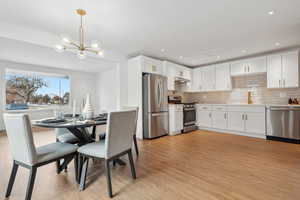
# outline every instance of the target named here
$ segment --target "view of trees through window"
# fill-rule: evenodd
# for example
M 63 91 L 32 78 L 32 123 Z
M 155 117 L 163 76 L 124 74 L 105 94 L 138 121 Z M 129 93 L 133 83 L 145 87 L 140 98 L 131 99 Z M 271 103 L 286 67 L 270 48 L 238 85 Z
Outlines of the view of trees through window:
M 10 72 L 8 71 L 5 76 L 6 82 L 6 109 L 26 109 L 29 107 L 44 106 L 48 105 L 57 104 L 68 104 L 70 96 L 70 82 L 69 77 L 65 76 L 31 73 L 33 74 L 27 73 Z

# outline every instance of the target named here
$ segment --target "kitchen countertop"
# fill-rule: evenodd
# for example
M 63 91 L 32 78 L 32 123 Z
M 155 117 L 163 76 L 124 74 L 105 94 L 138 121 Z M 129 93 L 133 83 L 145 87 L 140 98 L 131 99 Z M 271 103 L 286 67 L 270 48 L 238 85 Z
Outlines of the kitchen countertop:
M 300 109 L 300 105 L 296 105 L 282 104 L 247 104 L 239 103 L 241 104 L 236 103 L 230 104 L 203 104 L 199 103 L 195 105 L 204 105 L 219 106 L 261 106 L 266 107 L 268 108 L 272 106 L 279 107 L 299 107 Z

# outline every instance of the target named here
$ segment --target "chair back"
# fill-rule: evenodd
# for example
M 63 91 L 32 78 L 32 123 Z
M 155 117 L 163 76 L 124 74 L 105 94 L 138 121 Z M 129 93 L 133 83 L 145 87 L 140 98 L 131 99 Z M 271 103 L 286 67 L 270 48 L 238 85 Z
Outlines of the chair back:
M 137 128 L 137 124 L 139 113 L 139 107 L 137 107 L 131 106 L 133 107 L 129 106 L 123 106 L 122 105 L 121 110 L 135 110 L 136 112 L 136 123 L 133 133 L 134 136 L 136 133 Z
M 9 143 L 13 158 L 15 160 L 31 166 L 35 163 L 37 158 L 36 149 L 34 142 L 31 126 L 31 123 L 27 114 L 10 114 L 6 113 L 4 114 L 3 115 L 7 134 Z
M 119 154 L 127 150 L 131 149 L 133 140 L 132 134 L 134 131 L 136 124 L 136 114 L 137 116 L 136 110 L 129 110 L 125 111 L 111 112 L 108 117 L 107 128 L 107 132 L 105 143 L 105 158 L 107 159 Z
M 67 129 L 65 128 L 55 128 L 55 130 L 56 138 L 60 136 L 65 135 L 66 134 L 71 132 Z

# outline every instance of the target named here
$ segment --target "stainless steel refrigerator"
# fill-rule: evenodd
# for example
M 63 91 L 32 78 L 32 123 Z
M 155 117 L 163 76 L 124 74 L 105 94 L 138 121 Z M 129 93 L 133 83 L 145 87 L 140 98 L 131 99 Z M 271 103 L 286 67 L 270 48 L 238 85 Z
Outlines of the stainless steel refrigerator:
M 143 76 L 143 137 L 149 139 L 159 137 L 168 134 L 169 130 L 168 109 L 167 78 L 163 76 L 154 74 L 145 73 Z

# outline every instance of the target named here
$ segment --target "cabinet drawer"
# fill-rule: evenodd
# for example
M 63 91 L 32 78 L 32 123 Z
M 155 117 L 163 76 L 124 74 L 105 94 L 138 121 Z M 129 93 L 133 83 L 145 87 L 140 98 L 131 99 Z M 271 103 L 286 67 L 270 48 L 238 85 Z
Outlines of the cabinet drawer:
M 214 105 L 213 107 L 212 105 L 212 110 L 215 111 L 227 111 L 227 106 L 222 106 Z
M 265 106 L 256 106 L 250 105 L 247 105 L 243 106 L 228 106 L 228 111 L 235 112 L 265 112 Z
M 212 106 L 210 105 L 197 105 L 197 109 L 200 110 L 212 110 Z

